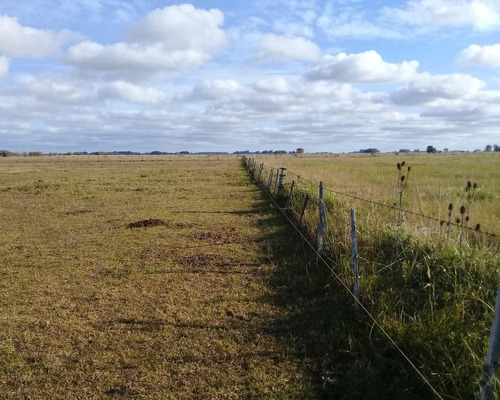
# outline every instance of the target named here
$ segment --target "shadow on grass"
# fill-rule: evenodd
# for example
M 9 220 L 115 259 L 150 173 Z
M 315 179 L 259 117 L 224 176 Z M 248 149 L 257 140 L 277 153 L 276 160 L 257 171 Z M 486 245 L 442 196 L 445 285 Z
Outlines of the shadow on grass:
M 263 250 L 276 266 L 275 272 L 268 280 L 275 294 L 271 301 L 282 310 L 280 319 L 272 321 L 263 328 L 279 339 L 292 357 L 297 357 L 311 376 L 310 398 L 325 399 L 432 399 L 432 394 L 403 358 L 365 315 L 355 313 L 353 299 L 333 277 L 326 266 L 317 264 L 316 255 L 277 209 L 266 218 L 260 220 L 262 231 L 266 236 Z M 262 191 L 260 202 L 269 204 L 269 198 Z M 260 204 L 258 209 L 266 209 Z

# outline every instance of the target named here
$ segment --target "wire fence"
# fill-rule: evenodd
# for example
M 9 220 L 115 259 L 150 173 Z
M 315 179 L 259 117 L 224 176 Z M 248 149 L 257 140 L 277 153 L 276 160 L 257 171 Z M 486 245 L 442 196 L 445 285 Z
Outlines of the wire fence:
M 473 233 L 474 237 L 482 237 L 495 249 L 498 243 L 496 234 L 476 228 L 426 215 L 347 193 L 340 192 L 309 180 L 289 170 L 257 163 L 254 159 L 244 158 L 246 167 L 277 208 L 285 217 L 293 228 L 316 253 L 319 262 L 326 266 L 331 274 L 354 300 L 355 307 L 362 310 L 405 360 L 412 369 L 430 389 L 436 398 L 443 399 L 441 392 L 447 388 L 446 383 L 438 382 L 439 390 L 436 385 L 431 383 L 426 374 L 441 375 L 427 369 L 425 374 L 416 366 L 422 364 L 422 359 L 413 360 L 398 344 L 396 339 L 383 327 L 384 323 L 374 316 L 377 311 L 376 299 L 365 295 L 364 301 L 360 300 L 359 291 L 359 275 L 357 263 L 358 257 L 365 265 L 365 278 L 360 284 L 370 285 L 370 281 L 377 281 L 377 285 L 383 285 L 404 292 L 395 303 L 407 301 L 408 306 L 415 314 L 418 306 L 428 311 L 429 319 L 433 321 L 439 301 L 436 300 L 435 288 L 438 284 L 433 272 L 427 267 L 427 271 L 418 271 L 419 275 L 418 284 L 414 284 L 415 277 L 408 278 L 403 275 L 414 273 L 409 261 L 401 240 L 389 234 L 387 242 L 383 238 L 376 243 L 364 235 L 356 240 L 356 232 L 365 228 L 356 228 L 354 208 L 350 212 L 351 222 L 345 210 L 348 206 L 324 197 L 323 192 L 368 204 L 373 207 L 364 214 L 365 225 L 369 215 L 374 213 L 375 208 L 381 208 L 395 213 L 412 215 L 433 223 L 438 222 L 440 228 L 445 224 L 448 233 L 452 225 L 459 230 L 460 244 L 460 256 L 462 256 L 462 240 L 466 233 Z M 379 230 L 380 235 L 383 230 L 398 235 L 402 234 L 401 221 L 384 221 L 376 215 L 371 215 L 371 220 L 376 222 L 371 231 Z M 354 247 L 359 240 L 361 244 L 361 257 Z M 458 296 L 457 287 L 457 268 L 455 268 L 455 295 Z M 379 257 L 379 252 L 389 252 L 392 257 Z M 488 376 L 491 384 L 496 369 Z M 354 272 L 346 263 L 355 263 Z M 486 301 L 482 300 L 486 308 L 492 308 Z M 447 393 L 446 398 L 455 398 Z M 421 257 L 412 253 L 411 257 Z M 446 288 L 451 293 L 454 288 Z M 290 182 L 290 176 L 296 177 Z M 428 253 L 422 257 L 430 257 Z M 471 273 L 472 281 L 475 273 Z M 348 254 L 352 249 L 352 256 Z

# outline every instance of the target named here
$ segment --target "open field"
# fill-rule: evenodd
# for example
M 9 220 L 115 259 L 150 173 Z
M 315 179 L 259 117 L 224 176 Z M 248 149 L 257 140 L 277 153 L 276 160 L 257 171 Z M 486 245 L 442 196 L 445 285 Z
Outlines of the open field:
M 407 166 L 411 166 L 408 182 L 403 198 L 403 209 L 446 220 L 449 202 L 454 204 L 454 218 L 459 216 L 458 210 L 461 205 L 466 203 L 467 194 L 464 189 L 468 181 L 478 184 L 470 210 L 470 225 L 480 224 L 482 230 L 500 234 L 500 153 L 491 153 L 449 153 L 429 154 L 425 153 L 393 154 L 378 154 L 374 156 L 366 154 L 315 155 L 254 156 L 258 163 L 263 162 L 268 166 L 285 167 L 305 179 L 317 183 L 322 180 L 325 187 L 340 192 L 389 205 L 399 202 L 397 163 L 406 162 L 403 172 L 406 176 Z M 365 207 L 363 203 L 352 201 L 352 206 L 358 209 Z M 286 181 L 297 180 L 296 176 L 290 173 Z
M 12 158 L 0 160 L 0 217 L 3 223 L 0 247 L 0 355 L 0 399 L 78 399 L 133 398 L 155 399 L 314 398 L 322 391 L 314 364 L 286 341 L 291 303 L 285 306 L 282 298 L 287 295 L 278 272 L 288 258 L 275 254 L 276 248 L 285 245 L 272 211 L 257 188 L 251 183 L 236 157 L 150 158 L 43 157 L 34 159 Z M 128 224 L 149 218 L 162 219 L 166 224 L 145 228 L 127 229 Z M 294 245 L 295 257 L 305 251 Z
M 428 388 L 368 319 L 353 312 L 353 302 L 271 204 L 267 197 L 245 172 L 238 157 L 94 157 L 0 158 L 0 216 L 4 224 L 0 244 L 0 323 L 0 399 L 85 399 L 118 398 L 167 399 L 344 399 L 433 398 Z M 467 399 L 476 396 L 481 367 L 484 360 L 492 316 L 492 304 L 500 270 L 499 254 L 471 247 L 459 252 L 453 239 L 446 248 L 418 237 L 404 224 L 394 230 L 394 219 L 376 225 L 363 218 L 374 211 L 360 212 L 359 240 L 362 300 L 445 399 Z M 342 176 L 338 183 L 346 192 L 350 181 L 379 193 L 373 170 L 383 170 L 393 196 L 398 172 L 391 155 L 376 157 L 315 157 L 262 157 L 262 163 L 288 167 L 308 180 L 323 179 L 328 188 L 327 176 Z M 351 276 L 345 212 L 355 201 L 331 195 L 327 200 L 329 227 L 325 251 L 336 272 L 348 283 Z M 478 198 L 474 204 L 491 203 L 494 211 L 499 172 L 493 167 L 487 174 L 492 185 L 479 187 L 492 195 Z M 313 234 L 317 208 L 313 198 L 305 222 Z M 162 220 L 154 227 L 128 228 L 129 224 L 152 218 Z M 417 176 L 427 155 L 407 159 Z M 456 181 L 460 191 L 461 181 L 476 178 L 457 171 Z M 292 206 L 300 209 L 302 193 L 299 189 Z M 437 175 L 443 168 L 429 169 Z
M 353 287 L 350 209 L 356 209 L 357 255 L 359 262 L 359 281 L 362 303 L 424 374 L 437 392 L 447 399 L 467 399 L 478 397 L 480 376 L 486 353 L 500 271 L 499 237 L 475 231 L 475 225 L 479 219 L 481 231 L 499 232 L 500 158 L 498 154 L 425 154 L 398 156 L 391 154 L 373 156 L 358 155 L 255 156 L 255 176 L 267 187 L 272 167 L 287 167 L 285 193 L 290 193 L 292 180 L 296 183 L 286 211 L 296 222 L 303 210 L 302 228 L 314 244 L 317 240 L 319 199 L 318 184 L 322 180 L 325 186 L 324 203 L 327 224 L 323 240 L 322 254 L 335 274 L 348 287 Z M 402 182 L 396 163 L 406 161 L 402 174 L 407 177 L 407 166 L 411 166 L 409 184 L 403 191 L 400 212 L 399 205 L 398 180 Z M 468 181 L 480 185 L 474 190 L 464 191 Z M 365 315 L 360 319 L 373 326 L 373 321 Z M 447 217 L 449 203 L 454 203 L 451 217 Z M 273 193 L 277 185 L 273 181 L 270 186 Z M 500 396 L 500 386 L 497 379 L 496 388 Z M 265 166 L 261 175 L 261 162 Z M 467 224 L 469 210 L 471 221 Z M 278 196 L 277 201 L 286 202 Z

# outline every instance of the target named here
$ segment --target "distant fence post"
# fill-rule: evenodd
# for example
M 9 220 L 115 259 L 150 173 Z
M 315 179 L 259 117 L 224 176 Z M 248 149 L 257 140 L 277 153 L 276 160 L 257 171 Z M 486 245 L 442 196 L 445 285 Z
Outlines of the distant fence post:
M 483 367 L 483 371 L 481 381 L 481 400 L 494 400 L 495 397 L 494 392 L 495 382 L 494 378 L 499 366 L 500 350 L 500 282 L 498 285 L 496 297 L 494 318 L 491 329 L 489 342 L 489 346 L 485 365 Z
M 355 306 L 356 311 L 359 311 L 359 303 L 358 305 L 359 297 L 359 279 L 358 258 L 357 249 L 356 226 L 356 219 L 355 210 L 351 208 L 351 228 L 352 250 L 353 269 L 354 283 L 354 295 L 356 299 L 354 306 Z
M 288 209 L 291 203 L 292 197 L 293 192 L 295 184 L 295 180 L 294 182 L 293 180 L 290 189 L 290 191 L 288 197 L 285 208 L 287 208 Z
M 271 168 L 269 176 L 268 185 L 267 185 L 268 187 L 268 191 L 271 192 L 271 187 L 273 180 L 273 176 L 274 170 L 275 169 Z
M 279 177 L 278 188 L 277 195 L 279 196 L 283 196 L 284 192 L 284 180 L 286 176 L 286 168 L 282 167 L 280 168 Z
M 263 167 L 264 169 L 264 164 L 263 162 L 260 166 L 259 179 L 260 182 L 262 178 Z

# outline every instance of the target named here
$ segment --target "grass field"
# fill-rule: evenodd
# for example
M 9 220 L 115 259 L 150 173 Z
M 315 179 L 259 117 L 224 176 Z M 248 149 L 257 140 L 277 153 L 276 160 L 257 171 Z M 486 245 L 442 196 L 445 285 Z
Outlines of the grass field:
M 237 156 L 169 157 L 69 157 L 0 158 L 0 216 L 4 224 L 0 244 L 0 323 L 0 399 L 98 399 L 115 398 L 168 399 L 428 399 L 433 397 L 428 388 L 370 321 L 354 313 L 352 300 L 300 239 L 243 168 Z M 373 208 L 360 213 L 360 252 L 362 300 L 446 399 L 469 399 L 477 395 L 480 371 L 486 352 L 494 295 L 500 269 L 499 256 L 488 248 L 466 247 L 461 255 L 453 238 L 446 247 L 419 237 L 405 223 L 394 230 L 394 219 L 374 225 Z M 370 196 L 387 193 L 376 200 L 391 202 L 395 194 L 399 156 L 263 157 L 265 165 L 283 166 L 311 181 L 320 178 L 335 189 Z M 354 202 L 328 193 L 329 237 L 325 250 L 336 271 L 348 282 L 350 274 L 346 211 Z M 481 177 L 471 174 L 480 159 L 467 155 L 471 162 L 444 185 L 441 192 L 463 197 L 460 189 L 468 179 L 477 179 L 483 194 L 474 201 L 474 213 L 487 205 L 496 213 L 498 190 L 498 157 L 492 157 Z M 454 155 L 423 155 L 405 159 L 412 167 L 406 205 L 417 193 L 419 201 L 433 197 L 432 190 L 414 189 L 424 165 L 435 184 L 445 170 L 438 162 Z M 305 220 L 314 235 L 316 204 L 312 201 Z M 151 219 L 162 220 L 151 227 L 128 228 L 130 224 Z M 497 230 L 494 215 L 490 215 L 488 229 Z M 300 207 L 301 190 L 297 191 L 294 207 Z M 370 228 L 383 225 L 389 229 L 375 233 Z
M 309 199 L 303 220 L 303 227 L 312 242 L 316 240 L 318 221 L 318 182 L 322 181 L 325 187 L 325 206 L 328 225 L 324 239 L 323 254 L 336 275 L 350 288 L 353 284 L 351 242 L 350 209 L 355 208 L 357 216 L 356 226 L 360 272 L 361 301 L 424 374 L 436 390 L 446 399 L 462 399 L 477 398 L 479 391 L 479 380 L 487 349 L 488 337 L 493 317 L 493 309 L 500 273 L 499 238 L 474 231 L 475 224 L 480 223 L 480 230 L 498 234 L 500 209 L 500 154 L 455 154 L 369 155 L 347 155 L 255 156 L 256 165 L 264 163 L 262 179 L 266 185 L 271 167 L 286 167 L 287 171 L 285 194 L 291 189 L 290 184 L 294 179 L 295 185 L 288 213 L 298 219 L 307 195 Z M 405 161 L 402 174 L 408 183 L 399 201 L 398 182 L 401 178 L 396 164 Z M 475 182 L 478 186 L 475 190 L 464 191 L 468 180 L 472 190 Z M 454 204 L 451 217 L 447 216 L 450 203 Z M 367 325 L 374 322 L 364 316 Z M 500 396 L 500 387 L 497 380 L 497 391 Z M 379 349 L 378 357 L 385 353 Z M 256 176 L 261 174 L 258 166 Z
M 500 234 L 500 153 L 445 153 L 433 154 L 421 153 L 399 154 L 381 154 L 374 156 L 367 154 L 315 155 L 285 156 L 256 156 L 257 163 L 264 162 L 266 166 L 285 167 L 302 178 L 317 183 L 322 180 L 325 187 L 333 190 L 390 205 L 399 204 L 397 164 L 406 161 L 402 174 L 407 175 L 407 166 L 411 167 L 406 189 L 403 196 L 403 207 L 410 211 L 446 220 L 450 203 L 454 204 L 454 219 L 459 216 L 459 207 L 467 202 L 467 194 L 464 189 L 468 181 L 478 184 L 470 210 L 470 225 L 474 226 L 479 223 L 482 230 Z M 352 201 L 351 205 L 358 209 L 365 207 L 363 203 Z M 298 180 L 294 174 L 290 173 L 287 180 Z
M 0 160 L 0 217 L 3 223 L 0 247 L 1 266 L 0 271 L 0 399 L 80 399 L 133 398 L 156 399 L 313 398 L 321 392 L 311 362 L 300 355 L 275 333 L 288 329 L 285 321 L 289 306 L 278 305 L 286 291 L 277 287 L 277 271 L 286 258 L 273 255 L 279 228 L 268 204 L 263 201 L 261 193 L 249 180 L 238 159 L 209 157 L 153 159 L 129 158 L 44 157 L 35 159 L 11 158 Z M 126 228 L 131 223 L 151 218 L 161 219 L 165 224 L 146 228 Z

